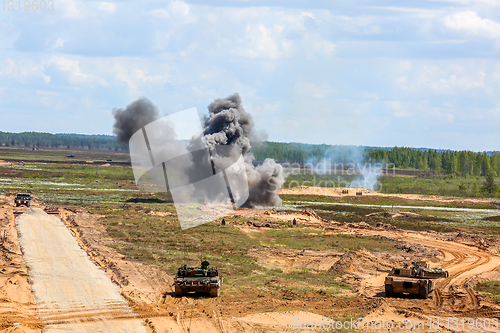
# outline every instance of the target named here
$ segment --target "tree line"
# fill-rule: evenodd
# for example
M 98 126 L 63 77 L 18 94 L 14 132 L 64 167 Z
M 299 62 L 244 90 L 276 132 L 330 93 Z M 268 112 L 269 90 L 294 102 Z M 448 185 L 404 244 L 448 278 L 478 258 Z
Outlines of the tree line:
M 369 149 L 367 155 L 368 159 L 375 161 L 383 161 L 388 164 L 391 163 L 399 168 L 408 169 L 415 169 L 437 173 L 450 174 L 464 176 L 485 176 L 493 170 L 496 174 L 500 174 L 500 153 L 494 152 L 451 151 L 424 150 L 401 147 L 396 147 L 389 150 L 381 149 Z
M 0 131 L 0 146 L 9 147 L 24 147 L 40 149 L 41 148 L 55 148 L 78 149 L 86 149 L 95 150 L 99 149 L 118 150 L 125 150 L 127 147 L 118 143 L 114 136 L 106 135 L 92 135 L 70 134 L 57 134 L 33 132 L 12 133 Z
M 319 144 L 285 143 L 268 141 L 260 144 L 254 144 L 251 150 L 257 161 L 262 161 L 267 158 L 272 158 L 281 163 L 297 163 L 303 165 L 307 163 L 319 163 L 326 159 L 331 163 L 382 163 L 404 169 L 417 169 L 425 172 L 465 176 L 487 176 L 490 171 L 500 175 L 500 154 L 496 152 L 484 152 L 420 149 L 403 147 L 383 148 Z M 106 135 L 56 134 L 34 132 L 12 133 L 0 131 L 0 146 L 11 147 L 85 149 L 95 150 L 99 149 L 120 150 L 127 150 L 129 146 L 119 144 L 114 136 Z

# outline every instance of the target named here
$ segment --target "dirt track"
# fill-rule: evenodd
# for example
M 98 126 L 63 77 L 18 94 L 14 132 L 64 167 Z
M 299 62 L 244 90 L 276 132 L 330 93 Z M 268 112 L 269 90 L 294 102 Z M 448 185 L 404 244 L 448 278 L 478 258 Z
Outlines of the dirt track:
M 373 191 L 363 188 L 348 188 L 342 187 L 330 188 L 322 187 L 300 186 L 280 189 L 278 194 L 305 195 L 315 195 L 337 197 L 348 197 L 357 196 L 356 192 L 361 192 L 363 196 L 371 196 L 400 198 L 408 200 L 425 201 L 440 203 L 461 203 L 490 204 L 492 200 L 488 198 L 472 198 L 431 195 L 409 194 L 389 194 Z M 348 194 L 342 194 L 342 190 L 347 190 Z
M 45 325 L 45 332 L 59 332 L 63 331 L 84 332 L 147 332 L 138 319 L 133 319 L 135 316 L 110 279 L 90 261 L 87 255 L 80 247 L 69 231 L 59 218 L 47 214 L 39 208 L 32 208 L 16 218 L 16 223 L 20 236 L 20 242 L 23 252 L 25 261 L 29 267 L 32 286 L 37 302 L 39 315 Z
M 397 309 L 405 308 L 418 317 L 422 315 L 430 316 L 455 317 L 467 318 L 472 317 L 490 318 L 500 316 L 500 309 L 495 305 L 488 305 L 481 301 L 483 297 L 477 294 L 471 287 L 474 279 L 481 275 L 498 274 L 496 270 L 500 269 L 500 255 L 487 250 L 453 241 L 441 239 L 432 234 L 425 234 L 414 232 L 402 232 L 370 230 L 359 230 L 355 233 L 366 235 L 381 235 L 404 241 L 408 243 L 418 244 L 438 250 L 442 255 L 442 260 L 432 266 L 445 268 L 450 273 L 449 278 L 437 280 L 437 283 L 433 298 L 425 301 L 418 300 L 418 304 L 411 298 L 386 299 L 387 303 Z M 366 288 L 374 294 L 382 292 L 381 284 Z

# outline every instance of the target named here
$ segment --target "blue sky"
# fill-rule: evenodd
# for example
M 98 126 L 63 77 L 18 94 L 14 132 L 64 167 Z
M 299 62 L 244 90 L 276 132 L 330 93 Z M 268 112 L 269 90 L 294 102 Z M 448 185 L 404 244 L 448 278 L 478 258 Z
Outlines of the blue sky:
M 202 115 L 212 100 L 238 92 L 247 111 L 253 114 L 257 128 L 267 132 L 270 141 L 386 146 L 403 146 L 476 150 L 500 150 L 500 0 L 413 0 L 265 1 L 196 1 L 127 1 L 105 2 L 66 0 L 54 0 L 54 11 L 10 10 L 0 5 L 0 131 L 31 131 L 111 134 L 113 121 L 111 109 L 124 107 L 140 96 L 148 97 L 165 114 L 193 107 Z

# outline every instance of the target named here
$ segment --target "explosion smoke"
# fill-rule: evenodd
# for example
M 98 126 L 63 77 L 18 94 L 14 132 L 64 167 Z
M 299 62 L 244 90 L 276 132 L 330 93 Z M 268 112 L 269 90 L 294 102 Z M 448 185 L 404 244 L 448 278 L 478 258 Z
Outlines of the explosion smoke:
M 113 110 L 113 114 L 115 121 L 113 132 L 117 137 L 118 142 L 123 143 L 128 143 L 132 135 L 138 130 L 157 119 L 159 116 L 159 112 L 155 105 L 152 102 L 145 98 L 141 98 L 131 103 L 124 109 L 117 109 Z
M 205 121 L 205 126 L 202 139 L 209 148 L 220 147 L 227 148 L 222 150 L 227 154 L 220 154 L 219 149 L 216 154 L 212 155 L 212 159 L 216 165 L 222 168 L 226 166 L 225 159 L 234 160 L 243 155 L 247 174 L 249 190 L 249 197 L 244 206 L 250 207 L 263 206 L 279 206 L 282 202 L 276 192 L 284 182 L 283 167 L 271 159 L 266 159 L 263 164 L 256 167 L 253 165 L 254 157 L 249 151 L 251 148 L 250 140 L 258 141 L 259 137 L 254 128 L 254 123 L 250 114 L 245 111 L 241 104 L 241 97 L 236 93 L 226 98 L 217 99 L 208 106 L 209 114 Z
M 186 150 L 188 158 L 179 158 L 168 164 L 177 163 L 173 169 L 180 170 L 185 174 L 179 174 L 175 179 L 189 178 L 189 183 L 194 184 L 208 176 L 205 171 L 207 163 L 212 163 L 212 167 L 223 171 L 227 183 L 228 177 L 234 182 L 238 182 L 237 178 L 229 176 L 238 174 L 243 168 L 237 169 L 240 164 L 234 162 L 243 156 L 244 166 L 248 181 L 249 197 L 243 205 L 249 207 L 281 205 L 281 200 L 276 192 L 284 182 L 283 167 L 271 159 L 266 159 L 262 165 L 253 166 L 254 156 L 250 153 L 251 141 L 255 142 L 260 140 L 260 136 L 255 130 L 251 115 L 242 108 L 240 95 L 236 93 L 226 98 L 217 99 L 208 106 L 209 114 L 205 117 L 204 128 L 201 133 L 190 140 Z M 142 98 L 130 104 L 124 109 L 113 110 L 115 120 L 114 131 L 120 142 L 127 142 L 134 133 L 147 124 L 156 120 L 159 116 L 158 110 L 149 100 Z M 165 128 L 165 143 L 160 149 L 164 150 L 179 149 L 179 146 L 171 143 L 171 137 L 176 135 L 171 128 Z M 154 172 L 149 176 L 156 182 L 162 172 Z M 208 148 L 209 154 L 199 154 L 204 147 Z M 204 191 L 200 188 L 195 190 Z M 179 156 L 182 154 L 173 154 Z M 152 140 L 158 142 L 162 141 Z

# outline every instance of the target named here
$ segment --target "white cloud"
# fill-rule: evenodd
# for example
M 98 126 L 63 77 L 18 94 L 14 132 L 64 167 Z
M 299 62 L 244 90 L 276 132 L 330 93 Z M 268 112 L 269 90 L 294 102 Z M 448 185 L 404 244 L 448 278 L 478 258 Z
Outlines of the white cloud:
M 464 5 L 483 4 L 493 6 L 498 5 L 498 1 L 496 0 L 428 0 L 426 1 L 430 1 L 437 2 L 435 1 L 442 2 L 447 2 L 459 4 Z
M 64 56 L 52 56 L 47 63 L 47 67 L 53 65 L 63 72 L 68 75 L 68 82 L 73 85 L 84 84 L 90 84 L 95 83 L 103 86 L 107 85 L 107 81 L 101 77 L 97 75 L 83 73 L 80 67 L 80 64 L 78 60 L 74 60 Z
M 116 5 L 115 3 L 107 2 L 99 2 L 98 5 L 98 9 L 103 12 L 107 14 L 114 14 L 116 10 Z
M 61 48 L 65 47 L 64 46 L 65 41 L 63 39 L 59 38 L 57 38 L 57 39 L 51 47 L 50 50 L 54 50 L 60 47 Z
M 373 34 L 378 34 L 382 32 L 382 28 L 379 24 L 375 23 L 380 18 L 373 16 L 362 16 L 354 17 L 344 16 L 340 16 L 338 22 L 347 32 L 370 35 Z
M 379 99 L 379 97 L 377 93 L 369 92 L 365 92 L 364 95 L 365 98 L 370 100 L 374 100 L 378 101 Z
M 43 65 L 34 62 L 30 60 L 21 60 L 15 61 L 8 57 L 4 62 L 0 62 L 0 76 L 5 76 L 17 80 L 18 82 L 25 83 L 34 78 L 37 79 L 42 78 L 45 84 L 49 83 L 51 80 L 50 76 L 46 74 Z
M 326 97 L 335 91 L 333 87 L 326 85 L 321 86 L 308 82 L 300 81 L 295 84 L 295 93 L 299 95 L 303 95 L 303 96 L 317 99 Z
M 311 60 L 315 59 L 319 56 L 331 56 L 334 52 L 337 46 L 331 42 L 327 40 L 322 39 L 321 37 L 316 34 L 305 34 L 303 39 L 300 45 L 300 49 L 305 51 L 306 59 Z
M 181 16 L 186 17 L 190 14 L 190 6 L 184 2 L 182 1 L 172 1 L 169 5 L 169 10 L 172 14 L 177 16 L 177 15 Z
M 146 69 L 133 68 L 129 70 L 121 64 L 116 64 L 113 69 L 115 77 L 120 81 L 125 83 L 128 87 L 129 91 L 129 95 L 131 98 L 135 98 L 139 97 L 143 93 L 140 86 L 147 84 L 152 85 L 162 85 L 167 82 L 170 82 L 170 75 L 167 73 L 161 74 L 149 75 Z M 168 65 L 162 66 L 164 71 L 168 70 Z
M 287 55 L 290 50 L 291 44 L 282 37 L 283 28 L 284 27 L 276 24 L 271 29 L 261 24 L 256 25 L 248 25 L 245 32 L 247 43 L 245 43 L 241 51 L 237 52 L 242 56 L 250 58 L 273 59 L 278 59 Z
M 403 109 L 403 105 L 401 101 L 386 101 L 384 103 L 389 110 L 393 111 L 392 115 L 398 118 L 411 117 L 413 114 L 409 110 L 405 109 Z
M 87 14 L 84 3 L 82 1 L 74 0 L 67 0 L 63 1 L 56 2 L 55 0 L 54 9 L 62 11 L 62 17 L 69 19 L 73 19 L 78 20 L 83 19 Z
M 476 12 L 472 11 L 463 11 L 444 17 L 443 22 L 445 26 L 449 29 L 459 32 L 466 33 L 470 35 L 477 36 L 485 38 L 491 38 L 495 39 L 500 38 L 500 24 L 496 22 L 489 19 L 481 18 Z
M 451 113 L 446 113 L 445 112 L 444 117 L 447 120 L 445 121 L 452 122 L 453 122 L 455 118 L 455 115 Z
M 166 9 L 162 8 L 156 8 L 150 11 L 150 15 L 158 18 L 165 19 L 170 18 L 170 14 Z
M 57 92 L 40 90 L 36 90 L 35 93 L 35 97 L 36 95 L 37 102 L 46 107 L 54 107 L 58 109 L 60 109 L 64 108 L 65 104 L 61 101 L 61 94 Z
M 477 63 L 472 63 L 448 62 L 448 64 L 423 64 L 405 72 L 406 75 L 397 77 L 396 81 L 401 88 L 414 92 L 423 91 L 431 91 L 437 94 L 449 95 L 453 94 L 474 93 L 481 91 L 485 93 L 491 93 L 495 88 L 486 80 L 487 76 L 486 71 L 483 64 Z
M 268 103 L 262 104 L 258 104 L 246 103 L 245 109 L 254 117 L 258 117 L 261 116 L 264 118 L 269 115 L 275 113 L 279 112 L 279 105 L 277 104 L 272 104 Z
M 394 116 L 399 118 L 410 117 L 412 116 L 412 113 L 410 111 L 406 110 L 402 111 L 393 112 L 393 114 Z
M 496 107 L 495 107 L 491 109 L 486 112 L 487 116 L 492 118 L 496 120 L 500 120 L 500 102 L 498 102 Z

